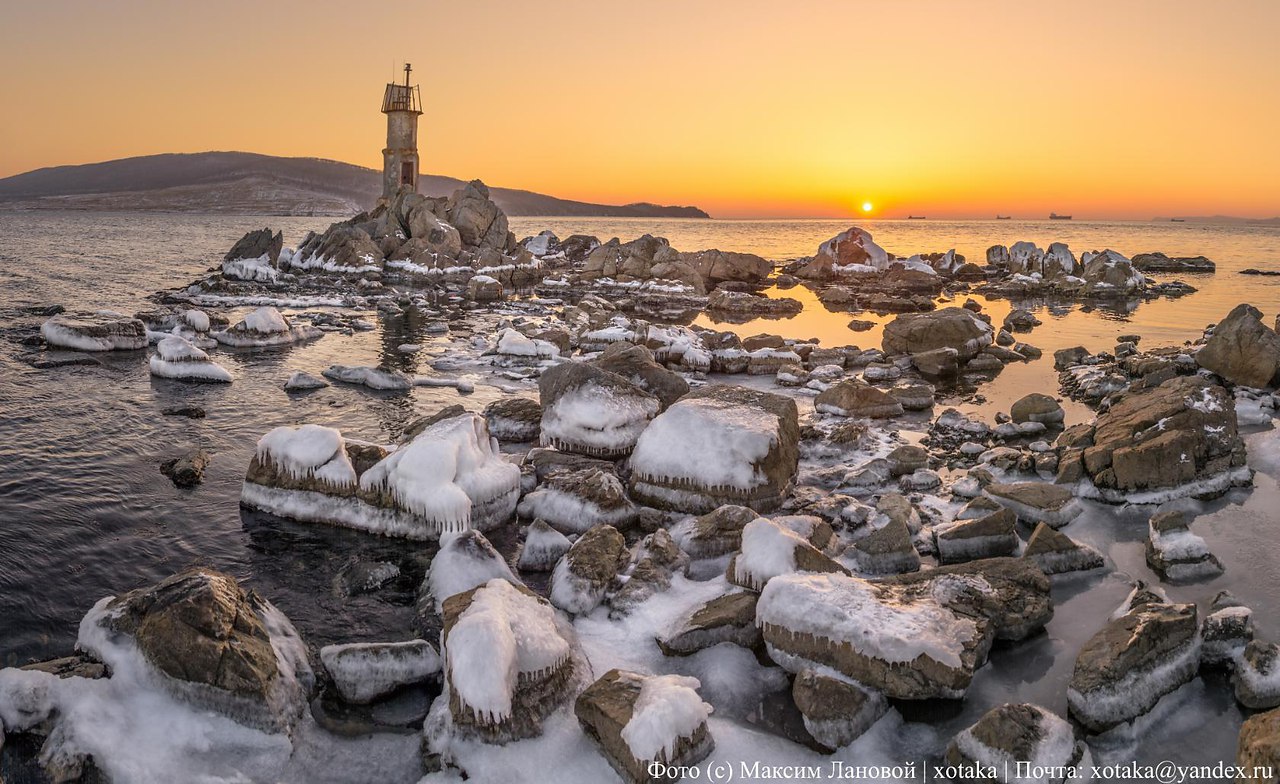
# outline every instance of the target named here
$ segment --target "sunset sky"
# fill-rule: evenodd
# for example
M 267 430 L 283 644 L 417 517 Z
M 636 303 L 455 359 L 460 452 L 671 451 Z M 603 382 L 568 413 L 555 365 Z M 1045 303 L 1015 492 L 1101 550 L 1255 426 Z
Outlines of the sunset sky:
M 1278 0 L 1013 2 L 878 0 L 755 2 L 751 0 L 531 0 L 374 3 L 235 1 L 7 2 L 0 37 L 0 177 L 40 167 L 163 152 L 231 150 L 330 158 L 378 168 L 385 126 L 379 107 L 383 85 L 403 61 L 413 62 L 427 108 L 420 128 L 423 171 L 591 201 L 696 204 L 718 217 L 846 216 L 870 201 L 880 216 L 989 217 L 995 213 L 1042 217 L 1051 210 L 1092 218 L 1225 214 L 1265 217 L 1280 214 L 1280 57 Z

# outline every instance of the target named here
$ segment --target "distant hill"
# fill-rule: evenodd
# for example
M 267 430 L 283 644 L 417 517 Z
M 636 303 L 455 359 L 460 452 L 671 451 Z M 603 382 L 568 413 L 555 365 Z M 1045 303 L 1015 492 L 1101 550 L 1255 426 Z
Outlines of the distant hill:
M 83 165 L 50 167 L 0 179 L 0 210 L 57 209 L 291 215 L 350 215 L 372 207 L 381 193 L 380 171 L 325 159 L 280 157 L 240 152 L 206 152 L 202 153 L 151 155 Z M 508 215 L 591 217 L 669 217 L 710 218 L 699 208 L 640 203 L 616 206 L 566 200 L 528 191 L 490 187 L 492 198 Z M 464 183 L 458 179 L 435 175 L 420 176 L 420 191 L 429 196 L 448 196 Z
M 1218 215 L 1214 216 L 1189 216 L 1185 217 L 1177 216 L 1175 220 L 1193 223 L 1268 224 L 1280 224 L 1280 217 L 1262 218 L 1250 218 L 1234 216 Z M 1154 217 L 1152 222 L 1167 222 L 1175 219 L 1171 217 Z

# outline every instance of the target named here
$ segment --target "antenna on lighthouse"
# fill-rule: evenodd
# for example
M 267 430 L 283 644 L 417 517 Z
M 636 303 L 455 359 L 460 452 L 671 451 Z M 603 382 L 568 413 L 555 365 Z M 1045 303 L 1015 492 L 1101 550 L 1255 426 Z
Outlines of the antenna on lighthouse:
M 404 83 L 405 87 L 409 87 L 410 82 L 411 64 L 407 63 L 404 66 L 405 79 Z

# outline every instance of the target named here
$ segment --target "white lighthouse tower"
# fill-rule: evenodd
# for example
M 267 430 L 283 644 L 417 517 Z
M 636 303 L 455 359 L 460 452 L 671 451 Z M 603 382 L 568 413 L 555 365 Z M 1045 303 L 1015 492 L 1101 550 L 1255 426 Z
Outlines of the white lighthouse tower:
M 416 192 L 418 188 L 419 160 L 417 145 L 417 132 L 418 118 L 422 113 L 420 91 L 417 85 L 410 86 L 411 65 L 406 63 L 404 67 L 404 84 L 387 83 L 381 112 L 387 114 L 387 142 L 384 150 L 383 199 L 390 200 L 401 188 Z

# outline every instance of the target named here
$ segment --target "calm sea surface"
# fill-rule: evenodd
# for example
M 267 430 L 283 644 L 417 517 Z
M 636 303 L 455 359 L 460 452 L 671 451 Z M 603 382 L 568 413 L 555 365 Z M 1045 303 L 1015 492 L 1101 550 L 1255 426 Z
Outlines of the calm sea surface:
M 275 350 L 215 352 L 237 378 L 232 385 L 193 385 L 150 378 L 144 351 L 103 356 L 99 365 L 36 370 L 19 359 L 23 340 L 44 320 L 30 308 L 52 305 L 131 312 L 148 306 L 148 293 L 185 284 L 213 265 L 244 231 L 265 225 L 284 230 L 287 245 L 332 219 L 71 213 L 0 214 L 0 665 L 66 654 L 72 648 L 79 619 L 98 598 L 148 584 L 192 564 L 206 564 L 231 572 L 278 604 L 312 643 L 404 637 L 412 628 L 414 591 L 431 554 L 429 548 L 326 527 L 292 524 L 243 510 L 238 505 L 241 480 L 258 436 L 274 426 L 307 422 L 333 425 L 372 441 L 392 441 L 412 418 L 457 401 L 477 410 L 504 393 L 482 383 L 466 398 L 449 389 L 416 388 L 410 395 L 382 395 L 338 386 L 305 396 L 287 396 L 280 386 L 292 370 L 318 371 L 333 363 L 390 365 L 412 374 L 427 360 L 395 351 L 402 342 L 432 342 L 412 325 L 371 315 L 379 329 Z M 1271 319 L 1280 309 L 1280 279 L 1237 275 L 1245 267 L 1280 269 L 1280 228 L 1163 223 L 864 221 L 878 243 L 898 255 L 952 249 L 981 264 L 989 244 L 1066 241 L 1077 254 L 1092 249 L 1208 256 L 1219 264 L 1216 275 L 1177 276 L 1201 290 L 1192 296 L 1093 309 L 1026 302 L 1045 323 L 1023 338 L 1046 350 L 1047 359 L 1008 368 L 983 392 L 990 401 L 965 405 L 989 416 L 1028 389 L 1057 392 L 1050 351 L 1075 344 L 1105 350 L 1119 334 L 1140 333 L 1146 346 L 1189 341 L 1240 301 L 1252 302 Z M 1055 584 L 1056 616 L 1043 636 L 995 651 L 966 701 L 930 714 L 939 744 L 995 703 L 1031 700 L 1065 713 L 1065 688 L 1077 650 L 1128 592 L 1127 575 L 1145 576 L 1143 511 L 1092 505 L 1068 533 L 1100 548 L 1116 566 L 1111 574 Z M 1262 638 L 1280 635 L 1280 557 L 1276 545 L 1280 451 L 1269 432 L 1249 436 L 1250 460 L 1260 470 L 1256 489 L 1192 507 L 1201 514 L 1195 526 L 1229 570 L 1211 583 L 1169 589 L 1177 600 L 1204 602 L 1226 587 L 1254 608 Z M 521 238 L 548 227 L 562 237 L 576 232 L 628 240 L 645 232 L 667 237 L 681 251 L 708 248 L 752 252 L 777 260 L 806 255 L 850 223 L 826 221 L 718 221 L 518 218 L 511 226 Z M 1195 681 L 1161 706 L 1161 721 L 1128 757 L 1202 764 L 1232 757 L 1241 713 L 1221 678 Z M 849 314 L 829 313 L 802 287 L 775 294 L 803 299 L 807 310 L 793 319 L 734 326 L 744 334 L 768 331 L 791 337 L 818 337 L 826 344 L 879 345 L 879 317 L 872 332 L 849 332 Z M 389 592 L 343 599 L 331 587 L 338 569 L 353 555 L 399 562 L 405 575 Z M 179 491 L 157 471 L 160 461 L 194 445 L 214 455 L 203 486 Z M 162 416 L 161 408 L 197 404 L 209 412 L 205 420 Z M 998 322 L 1012 303 L 982 300 Z M 1089 414 L 1077 405 L 1068 411 L 1075 422 Z

